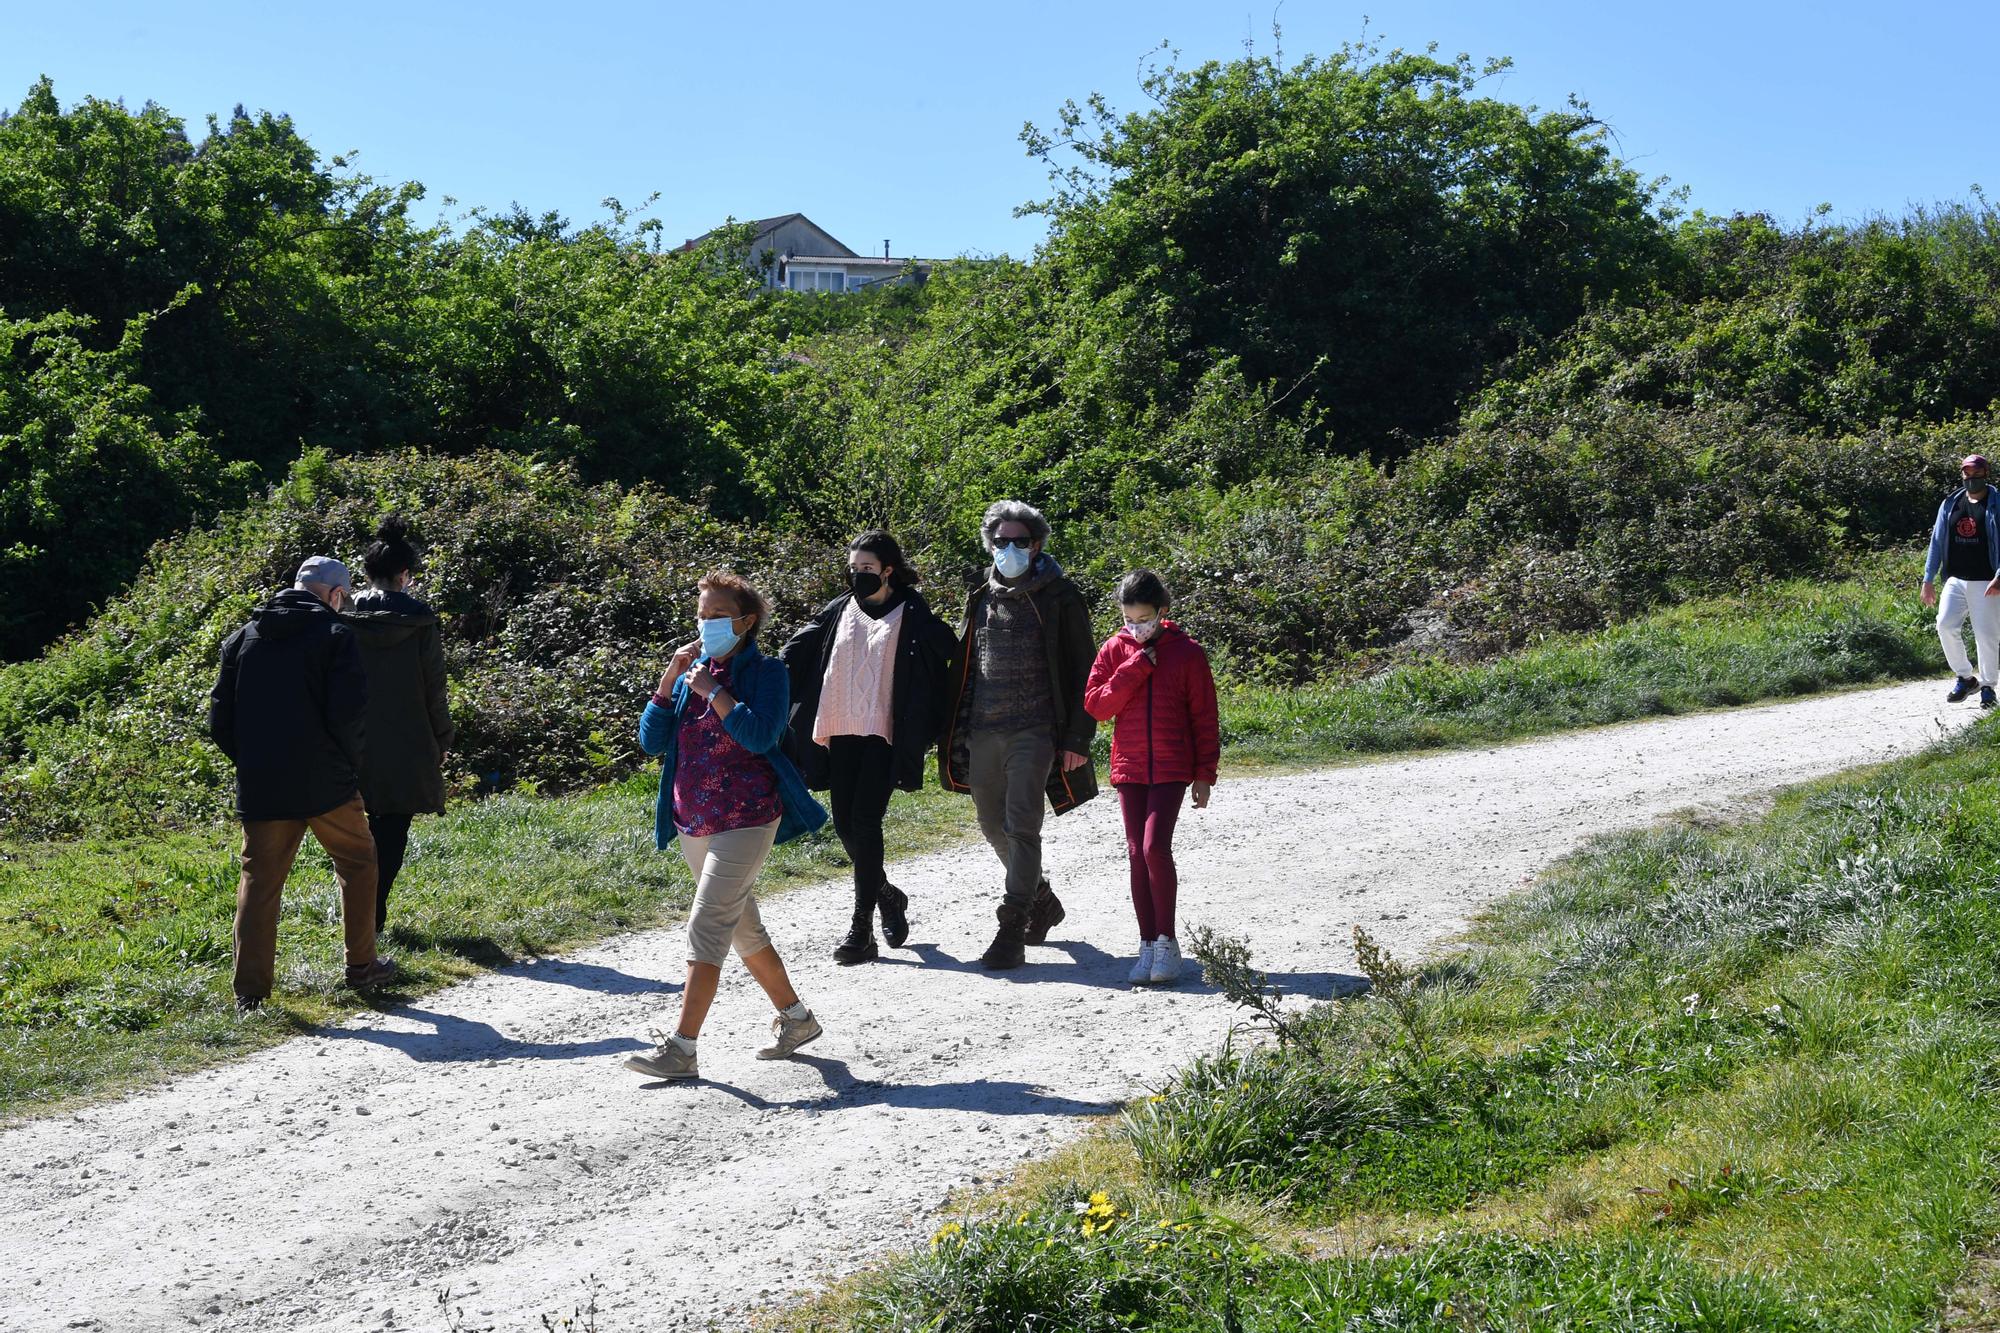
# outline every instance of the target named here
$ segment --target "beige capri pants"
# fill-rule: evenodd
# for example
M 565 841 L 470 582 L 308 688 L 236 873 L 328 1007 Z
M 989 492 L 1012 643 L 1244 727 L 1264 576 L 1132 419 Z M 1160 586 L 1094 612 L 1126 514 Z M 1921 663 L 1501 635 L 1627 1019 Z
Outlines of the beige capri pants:
M 689 960 L 721 966 L 733 944 L 738 956 L 747 958 L 771 947 L 753 892 L 754 881 L 775 843 L 779 820 L 761 826 L 733 830 L 707 837 L 678 836 L 681 852 L 697 884 L 688 920 Z

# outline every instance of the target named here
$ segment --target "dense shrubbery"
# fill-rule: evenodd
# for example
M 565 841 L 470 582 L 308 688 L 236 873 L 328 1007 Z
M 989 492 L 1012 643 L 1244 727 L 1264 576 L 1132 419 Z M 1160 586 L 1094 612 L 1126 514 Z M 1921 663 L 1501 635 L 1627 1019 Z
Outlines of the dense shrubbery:
M 266 502 L 159 549 L 134 588 L 85 629 L 39 660 L 0 668 L 0 791 L 12 833 L 126 829 L 207 818 L 223 808 L 227 765 L 204 737 L 205 704 L 220 644 L 259 598 L 288 583 L 303 554 L 328 551 L 353 559 L 382 515 L 396 509 L 414 515 L 430 554 L 416 587 L 444 614 L 459 739 L 449 762 L 461 788 L 511 788 L 523 782 L 569 788 L 628 774 L 638 759 L 630 736 L 637 711 L 673 646 L 692 636 L 692 586 L 702 571 L 718 565 L 754 569 L 788 625 L 829 592 L 839 569 L 833 553 L 763 531 L 733 526 L 647 486 L 585 485 L 571 468 L 491 452 L 456 460 L 411 452 L 358 460 L 309 454 Z
M 1677 231 L 1682 275 L 1650 300 L 1601 304 L 1566 332 L 1518 359 L 1468 413 L 1474 422 L 1559 412 L 1593 402 L 1692 410 L 1733 403 L 1757 417 L 1805 431 L 1838 433 L 1870 429 L 1888 420 L 1937 421 L 2000 402 L 2000 217 L 1981 196 L 1974 206 L 1955 205 L 1853 227 L 1808 225 L 1788 231 L 1765 216 L 1694 217 Z

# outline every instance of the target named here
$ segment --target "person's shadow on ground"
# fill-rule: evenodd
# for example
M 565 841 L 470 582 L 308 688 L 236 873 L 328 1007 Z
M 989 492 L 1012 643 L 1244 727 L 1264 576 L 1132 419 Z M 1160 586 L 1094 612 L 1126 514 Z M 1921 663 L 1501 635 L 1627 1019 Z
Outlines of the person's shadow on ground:
M 915 1110 L 964 1110 L 999 1115 L 1103 1116 L 1122 1110 L 1123 1101 L 1088 1101 L 1050 1093 L 1033 1084 L 1012 1080 L 976 1079 L 934 1083 L 896 1083 L 857 1077 L 844 1060 L 802 1054 L 791 1057 L 791 1063 L 816 1069 L 833 1096 L 775 1101 L 731 1084 L 709 1079 L 694 1080 L 687 1084 L 656 1080 L 642 1085 L 649 1090 L 686 1086 L 715 1089 L 759 1110 L 816 1110 L 853 1109 L 878 1105 Z
M 504 969 L 506 975 L 568 986 L 608 995 L 662 995 L 679 993 L 683 986 L 679 982 L 636 976 L 605 965 L 567 961 L 559 958 L 536 957 Z
M 382 1011 L 389 1016 L 415 1019 L 432 1024 L 431 1032 L 412 1032 L 386 1029 L 344 1027 L 327 1029 L 316 1035 L 330 1040 L 358 1040 L 396 1050 L 419 1062 L 473 1062 L 483 1060 L 535 1059 L 539 1060 L 572 1059 L 646 1049 L 648 1044 L 633 1037 L 617 1037 L 577 1043 L 523 1041 L 509 1037 L 487 1023 L 405 1005 Z
M 1182 978 L 1167 987 L 1140 987 L 1128 981 L 1133 958 L 1113 956 L 1082 940 L 1051 940 L 1044 946 L 1030 946 L 1027 963 L 1020 968 L 988 973 L 977 959 L 960 959 L 931 944 L 909 944 L 905 948 L 918 956 L 914 959 L 895 957 L 886 952 L 876 961 L 948 971 L 990 975 L 1008 981 L 1032 983 L 1056 981 L 1097 986 L 1117 990 L 1160 990 L 1168 993 L 1206 995 L 1218 994 L 1220 989 L 1203 978 L 1199 964 L 1191 959 L 1184 960 Z M 1266 979 L 1286 996 L 1318 1000 L 1339 998 L 1364 992 L 1369 984 L 1365 977 L 1334 971 L 1267 972 Z M 1052 949 L 1068 955 L 1064 961 L 1037 956 L 1037 949 Z

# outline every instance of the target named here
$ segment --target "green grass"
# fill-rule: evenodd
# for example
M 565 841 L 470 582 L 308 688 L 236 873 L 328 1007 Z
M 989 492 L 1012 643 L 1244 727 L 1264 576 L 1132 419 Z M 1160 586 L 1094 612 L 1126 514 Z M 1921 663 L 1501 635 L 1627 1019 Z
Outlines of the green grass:
M 2000 729 L 1989 723 L 1918 757 L 1788 794 L 1768 816 L 1726 831 L 1673 827 L 1603 839 L 1491 913 L 1462 950 L 1421 968 L 1363 959 L 1376 985 L 1369 995 L 1318 1006 L 1277 1047 L 1221 1052 L 1129 1110 L 1106 1142 L 1041 1175 L 1028 1192 L 978 1206 L 933 1245 L 851 1286 L 825 1308 L 827 1327 L 1268 1329 L 1921 1329 L 1935 1326 L 1967 1259 L 1995 1231 L 2000 1070 Z
M 236 868 L 234 828 L 219 824 L 140 839 L 0 842 L 0 1118 L 31 1114 L 256 1048 L 350 1013 L 359 1002 L 339 989 L 337 910 L 329 866 L 310 840 L 284 900 L 277 993 L 262 1017 L 239 1023 L 229 1009 L 228 970 Z M 1908 553 L 1880 557 L 1840 584 L 1798 583 L 1692 604 L 1595 635 L 1552 643 L 1502 662 L 1406 666 L 1368 681 L 1289 692 L 1228 690 L 1224 703 L 1225 760 L 1235 772 L 1267 762 L 1329 762 L 1358 753 L 1495 740 L 1584 724 L 1896 678 L 1934 669 L 1935 643 L 1908 590 Z M 689 888 L 678 858 L 652 849 L 650 776 L 581 796 L 547 799 L 518 794 L 489 799 L 416 824 L 412 860 L 398 886 L 388 944 L 409 976 L 384 1002 L 411 998 L 484 969 L 681 916 Z M 1540 1122 L 1466 1153 L 1463 1165 L 1438 1170 L 1427 1197 L 1434 1207 L 1531 1174 L 1573 1131 Z M 941 845 L 969 834 L 970 807 L 933 791 L 896 800 L 889 842 L 893 856 Z M 1397 1144 L 1414 1132 L 1400 1119 L 1369 1143 L 1340 1148 L 1357 1166 L 1329 1197 L 1352 1202 L 1399 1197 Z M 778 885 L 842 873 L 839 845 L 825 838 L 780 850 L 768 882 Z M 1528 1119 L 1544 1074 L 1523 1055 L 1492 1069 Z
M 1695 601 L 1593 634 L 1566 638 L 1480 665 L 1405 664 L 1362 681 L 1313 685 L 1289 691 L 1225 687 L 1222 721 L 1227 752 L 1237 762 L 1312 763 L 1338 754 L 1381 753 L 1490 742 L 1587 726 L 1807 694 L 1841 687 L 1934 674 L 1946 676 L 1930 617 L 1914 596 L 1919 557 L 1907 551 L 1873 556 L 1845 581 L 1800 580 L 1758 586 L 1742 595 Z

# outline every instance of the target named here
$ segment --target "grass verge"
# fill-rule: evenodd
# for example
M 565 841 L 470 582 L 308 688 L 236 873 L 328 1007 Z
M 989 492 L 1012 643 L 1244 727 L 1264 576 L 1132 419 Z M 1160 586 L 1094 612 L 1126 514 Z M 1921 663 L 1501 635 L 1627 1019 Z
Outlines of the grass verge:
M 1360 949 L 1371 993 L 1317 1006 L 1270 1041 L 1218 1052 L 1126 1112 L 1113 1133 L 943 1227 L 928 1247 L 848 1286 L 796 1326 L 860 1329 L 1408 1329 L 1913 1330 L 1937 1326 L 1974 1250 L 1994 1232 L 2000 1065 L 1993 984 L 2000 953 L 2000 730 L 1987 723 L 1921 756 L 1791 793 L 1766 817 L 1723 831 L 1673 827 L 1603 839 L 1488 915 L 1465 949 L 1418 968 Z
M 239 1023 L 230 1011 L 227 980 L 236 871 L 234 829 L 221 826 L 139 840 L 0 843 L 0 1119 L 30 1114 L 256 1048 L 352 1012 L 359 1002 L 337 987 L 337 906 L 328 865 L 309 840 L 284 902 L 276 999 L 258 1019 Z M 1237 771 L 1263 763 L 1329 762 L 1357 753 L 1490 741 L 1582 725 L 1905 677 L 1933 668 L 1928 622 L 1907 593 L 1908 555 L 1883 556 L 1840 584 L 1794 583 L 1684 606 L 1637 622 L 1481 665 L 1411 665 L 1363 682 L 1286 692 L 1228 691 L 1223 712 L 1227 761 Z M 652 778 L 643 778 L 576 798 L 495 797 L 416 824 L 411 862 L 398 886 L 388 944 L 409 972 L 392 1003 L 525 956 L 566 949 L 613 932 L 669 922 L 682 913 L 690 887 L 677 857 L 659 855 L 650 843 Z M 971 830 L 968 805 L 930 791 L 893 805 L 890 852 L 900 857 L 963 838 Z M 767 884 L 837 876 L 846 865 L 837 843 L 829 837 L 780 850 Z M 1364 1172 L 1347 1190 L 1356 1199 L 1368 1190 Z

